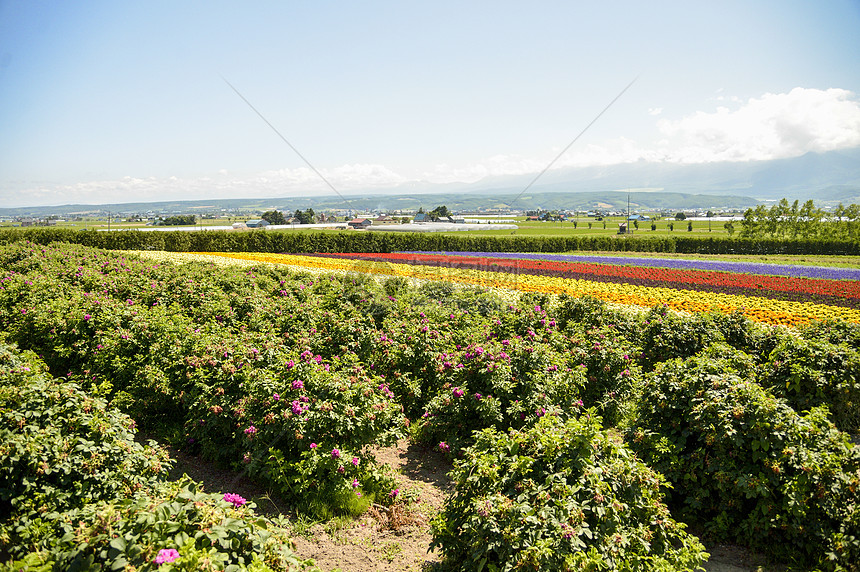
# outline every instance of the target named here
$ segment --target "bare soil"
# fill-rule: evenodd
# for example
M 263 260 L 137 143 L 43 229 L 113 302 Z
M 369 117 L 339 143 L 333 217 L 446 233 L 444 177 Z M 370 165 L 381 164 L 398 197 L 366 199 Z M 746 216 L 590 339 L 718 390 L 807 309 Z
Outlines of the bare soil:
M 451 467 L 447 460 L 433 449 L 401 440 L 395 446 L 377 449 L 377 460 L 395 469 L 401 490 L 415 490 L 419 499 L 410 511 L 400 510 L 393 512 L 374 507 L 356 520 L 335 519 L 326 523 L 310 524 L 296 520 L 288 505 L 274 493 L 243 474 L 226 471 L 180 451 L 170 451 L 176 462 L 173 472 L 176 478 L 185 473 L 202 484 L 207 492 L 233 492 L 255 502 L 259 513 L 274 516 L 281 514 L 292 519 L 296 552 L 303 558 L 313 558 L 322 571 L 363 572 L 429 572 L 439 569 L 440 554 L 428 550 L 431 540 L 429 520 L 441 510 L 445 496 L 453 488 L 447 474 Z M 711 557 L 705 568 L 706 572 L 761 572 L 782 570 L 768 566 L 763 558 L 740 547 L 729 545 L 712 545 L 707 547 Z

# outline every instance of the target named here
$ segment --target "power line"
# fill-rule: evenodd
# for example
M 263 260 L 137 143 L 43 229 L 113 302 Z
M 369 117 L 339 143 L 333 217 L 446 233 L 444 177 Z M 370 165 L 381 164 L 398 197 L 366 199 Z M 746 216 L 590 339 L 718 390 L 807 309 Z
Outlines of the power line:
M 533 186 L 535 182 L 561 158 L 582 136 L 624 93 L 638 80 L 637 76 L 579 133 L 540 173 L 518 194 L 510 204 L 513 205 L 527 190 Z
M 324 183 L 342 199 L 346 203 L 350 202 L 327 180 L 323 174 L 312 165 L 307 158 L 303 156 L 299 150 L 287 140 L 284 136 L 257 108 L 253 106 L 247 98 L 245 98 L 239 90 L 225 78 L 221 76 L 222 80 L 263 120 L 280 138 L 283 141 L 304 161 L 307 166 L 317 174 Z

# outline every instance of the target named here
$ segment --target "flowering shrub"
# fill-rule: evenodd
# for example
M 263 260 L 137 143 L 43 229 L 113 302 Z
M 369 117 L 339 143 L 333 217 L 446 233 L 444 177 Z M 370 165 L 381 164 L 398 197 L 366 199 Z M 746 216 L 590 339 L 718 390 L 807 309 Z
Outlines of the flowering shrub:
M 653 369 L 657 363 L 678 357 L 688 357 L 694 355 L 717 341 L 724 341 L 719 331 L 712 327 L 706 317 L 695 316 L 688 318 L 669 312 L 665 306 L 655 306 L 644 318 L 644 328 L 640 334 L 642 350 L 642 357 L 641 361 L 644 369 L 649 370 Z
M 326 519 L 338 514 L 356 516 L 362 513 L 374 502 L 390 506 L 394 500 L 386 495 L 395 485 L 394 476 L 387 466 L 378 464 L 371 456 L 339 449 L 326 450 L 319 446 L 309 448 L 297 456 L 288 457 L 276 449 L 272 449 L 266 463 L 268 476 L 287 495 L 293 498 L 301 510 L 320 518 Z
M 759 381 L 776 395 L 783 397 L 797 410 L 804 411 L 823 405 L 828 405 L 834 423 L 842 430 L 857 433 L 860 429 L 860 354 L 857 349 L 844 344 L 833 344 L 828 342 L 787 337 L 770 355 L 768 362 L 763 366 Z
M 685 532 L 684 525 L 674 521 L 660 497 L 661 477 L 636 459 L 624 445 L 609 437 L 596 420 L 583 416 L 565 421 L 546 416 L 528 430 L 501 432 L 491 428 L 476 433 L 474 445 L 464 451 L 464 458 L 456 462 L 451 475 L 455 484 L 454 494 L 447 499 L 442 513 L 432 523 L 434 547 L 439 547 L 445 559 L 462 570 L 636 570 L 696 570 L 707 557 L 698 539 Z
M 605 301 L 590 296 L 574 297 L 563 294 L 558 297 L 558 302 L 555 312 L 560 329 L 566 329 L 569 324 L 578 324 L 588 327 L 599 327 L 610 326 L 616 328 L 627 337 L 632 337 L 637 331 L 637 321 L 631 314 L 608 306 Z
M 446 372 L 447 383 L 428 403 L 416 431 L 418 439 L 431 444 L 445 442 L 444 450 L 456 454 L 460 448 L 470 445 L 472 431 L 491 427 L 501 430 L 511 427 L 520 428 L 548 415 L 567 415 L 583 404 L 578 398 L 586 380 L 581 370 L 559 367 L 565 363 L 564 358 L 547 345 L 537 344 L 528 339 L 513 338 L 470 345 L 447 355 L 442 367 Z
M 628 341 L 614 324 L 584 329 L 571 322 L 562 338 L 552 338 L 553 345 L 562 351 L 566 351 L 567 367 L 581 370 L 586 379 L 580 394 L 580 398 L 586 407 L 595 407 L 606 426 L 615 426 L 629 408 L 630 402 L 636 388 L 641 382 L 641 368 L 637 362 L 641 352 L 639 348 Z
M 3 569 L 67 570 L 135 568 L 139 570 L 254 570 L 258 572 L 309 569 L 311 564 L 294 556 L 286 529 L 255 516 L 252 505 L 236 494 L 203 494 L 188 478 L 175 482 L 163 482 L 171 462 L 162 448 L 135 442 L 132 420 L 71 384 L 44 374 L 44 365 L 33 355 L 4 345 L 0 345 L 0 552 L 10 560 Z
M 311 489 L 321 493 L 315 501 L 323 502 L 330 495 L 335 510 L 344 497 L 333 493 L 338 490 L 352 492 L 349 484 L 356 477 L 366 489 L 372 489 L 375 460 L 364 448 L 371 444 L 388 445 L 404 434 L 405 427 L 400 406 L 382 378 L 373 374 L 351 358 L 325 363 L 306 352 L 282 364 L 278 371 L 268 371 L 215 386 L 199 386 L 199 397 L 191 404 L 187 433 L 204 456 L 235 463 L 282 486 L 284 496 L 305 500 Z M 320 467 L 317 457 L 322 453 L 310 444 L 323 445 L 333 466 Z
M 67 512 L 50 514 L 43 518 L 39 527 L 30 526 L 10 549 L 13 557 L 10 569 L 67 570 L 134 568 L 143 571 L 204 571 L 213 572 L 225 570 L 264 572 L 283 572 L 303 570 L 318 570 L 311 561 L 298 558 L 292 551 L 293 546 L 286 527 L 255 515 L 251 503 L 238 508 L 224 502 L 220 495 L 203 493 L 186 477 L 179 481 L 162 484 L 138 496 L 98 501 Z
M 86 503 L 128 495 L 152 486 L 166 477 L 170 462 L 165 451 L 153 443 L 142 445 L 134 441 L 132 420 L 107 406 L 104 400 L 91 397 L 74 384 L 57 380 L 42 372 L 45 368 L 36 357 L 16 357 L 14 348 L 0 345 L 0 478 L 0 537 L 15 534 L 8 526 L 16 523 L 5 519 L 19 519 L 17 524 L 36 521 L 46 512 L 71 510 Z
M 637 422 L 627 432 L 632 446 L 648 465 L 665 475 L 672 487 L 670 497 L 678 518 L 698 523 L 717 539 L 730 540 L 751 546 L 777 557 L 826 570 L 849 570 L 860 558 L 860 508 L 856 501 L 860 478 L 860 450 L 828 420 L 826 410 L 816 408 L 802 415 L 751 380 L 750 360 L 725 346 L 718 346 L 684 361 L 674 360 L 659 366 L 641 396 Z
M 825 341 L 830 343 L 837 344 L 844 343 L 851 347 L 860 347 L 860 324 L 837 321 L 817 321 L 800 328 L 801 335 L 804 339 Z

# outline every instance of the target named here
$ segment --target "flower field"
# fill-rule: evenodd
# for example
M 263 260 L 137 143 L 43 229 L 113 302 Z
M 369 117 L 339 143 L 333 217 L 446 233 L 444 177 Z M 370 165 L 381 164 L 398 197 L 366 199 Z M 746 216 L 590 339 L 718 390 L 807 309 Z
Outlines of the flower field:
M 838 320 L 860 324 L 860 280 L 853 278 L 817 278 L 748 274 L 750 264 L 742 265 L 744 272 L 736 272 L 619 265 L 619 259 L 613 257 L 613 264 L 559 260 L 556 255 L 515 255 L 529 257 L 425 254 L 415 253 L 371 254 L 333 254 L 305 256 L 252 253 L 212 253 L 212 255 L 253 261 L 285 264 L 300 268 L 368 273 L 431 280 L 442 280 L 471 285 L 520 291 L 595 297 L 604 301 L 648 308 L 657 305 L 665 305 L 672 309 L 685 312 L 740 312 L 756 321 L 774 325 L 796 326 L 817 320 Z M 829 268 L 831 276 L 856 276 L 856 271 Z M 760 273 L 768 265 L 756 265 Z
M 235 490 L 205 496 L 187 481 L 164 481 L 169 460 L 158 446 L 135 444 L 136 426 L 193 456 L 239 471 L 275 490 L 294 510 L 319 520 L 360 514 L 373 505 L 406 512 L 416 500 L 374 456 L 374 449 L 405 437 L 454 462 L 453 493 L 430 525 L 434 546 L 454 570 L 697 570 L 705 561 L 707 543 L 732 541 L 799 569 L 855 570 L 860 557 L 860 449 L 851 441 L 860 431 L 860 327 L 856 277 L 840 271 L 822 277 L 656 266 L 535 256 L 414 254 L 300 255 L 110 251 L 70 244 L 15 242 L 0 248 L 0 555 L 36 569 L 104 568 L 173 569 L 293 570 L 312 566 L 290 551 L 282 525 L 261 519 Z

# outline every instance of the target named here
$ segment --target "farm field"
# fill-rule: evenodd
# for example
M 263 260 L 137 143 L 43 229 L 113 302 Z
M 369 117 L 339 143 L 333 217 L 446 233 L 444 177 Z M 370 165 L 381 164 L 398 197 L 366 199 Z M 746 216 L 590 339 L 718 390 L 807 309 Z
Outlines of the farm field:
M 578 220 L 575 226 L 571 221 L 559 222 L 528 221 L 525 216 L 511 218 L 511 222 L 519 227 L 515 230 L 472 230 L 467 233 L 482 236 L 508 236 L 512 234 L 527 236 L 614 236 L 618 233 L 619 224 L 625 222 L 624 217 L 608 217 L 603 221 L 588 219 Z M 681 221 L 663 219 L 654 221 L 656 228 L 652 231 L 650 221 L 641 222 L 638 230 L 631 225 L 629 237 L 634 238 L 659 236 L 728 237 L 728 232 L 723 226 L 723 221 L 711 221 L 710 228 L 706 220 Z M 129 230 L 147 228 L 146 222 L 128 222 L 115 220 L 108 223 L 107 218 L 87 218 L 79 221 L 64 221 L 57 224 L 57 228 L 108 230 L 124 229 Z M 227 228 L 235 222 L 244 222 L 259 216 L 250 214 L 246 216 L 233 216 L 229 218 L 197 219 L 197 226 L 223 226 Z M 338 232 L 304 227 L 297 223 L 289 231 Z M 11 227 L 13 223 L 9 222 L 0 226 Z M 692 223 L 692 230 L 688 230 L 688 223 Z M 739 221 L 734 225 L 739 231 Z
M 860 430 L 860 283 L 854 270 L 808 256 L 785 272 L 756 260 L 730 259 L 738 267 L 688 267 L 639 255 L 596 260 L 549 255 L 419 253 L 298 255 L 243 253 L 116 252 L 58 243 L 44 246 L 20 242 L 0 247 L 0 307 L 3 435 L 0 443 L 0 547 L 18 561 L 64 567 L 75 558 L 153 568 L 156 557 L 189 567 L 205 557 L 239 569 L 302 569 L 318 546 L 350 552 L 346 569 L 420 569 L 419 548 L 435 547 L 426 564 L 433 569 L 580 569 L 751 570 L 743 557 L 720 569 L 722 545 L 739 546 L 786 569 L 855 570 L 860 557 L 860 449 L 853 444 Z M 133 425 L 170 447 L 187 468 L 196 464 L 251 480 L 277 502 L 255 494 L 262 518 L 234 488 L 214 494 L 175 492 L 166 453 L 154 443 L 139 451 L 128 438 Z M 133 490 L 151 500 L 134 509 L 143 514 L 160 500 L 189 516 L 169 533 L 142 535 L 124 514 Z M 44 400 L 53 395 L 77 395 L 65 414 L 77 420 L 56 428 L 44 414 Z M 81 482 L 84 494 L 65 494 L 44 464 Z M 67 460 L 75 437 L 84 451 L 101 441 L 101 452 Z M 99 525 L 115 513 L 121 543 Z M 267 534 L 295 539 L 275 552 Z M 337 558 L 313 554 L 326 570 L 339 565 Z M 388 532 L 361 536 L 361 527 Z M 134 449 L 133 457 L 107 452 Z
M 519 227 L 516 231 L 504 230 L 472 230 L 470 234 L 490 236 L 504 236 L 512 233 L 529 236 L 567 236 L 571 235 L 586 236 L 614 235 L 618 233 L 619 225 L 625 222 L 625 217 L 606 217 L 601 221 L 585 218 L 577 220 L 576 225 L 571 221 L 560 222 L 540 221 L 530 221 L 518 216 L 514 223 Z M 652 221 L 641 221 L 637 229 L 630 223 L 630 237 L 667 236 L 674 235 L 724 237 L 728 236 L 728 232 L 723 225 L 723 221 L 712 220 L 709 227 L 708 220 L 687 220 L 662 219 L 653 221 L 656 228 L 651 230 Z M 739 230 L 740 222 L 735 220 L 735 230 Z M 692 230 L 688 230 L 688 223 L 692 223 Z

